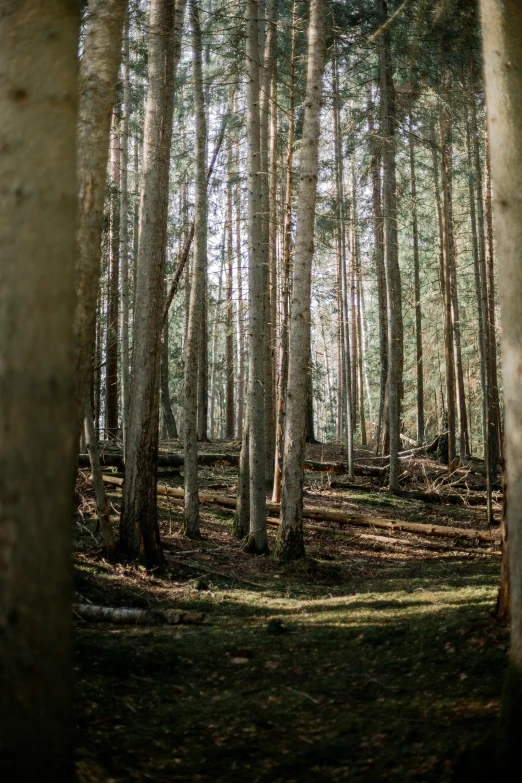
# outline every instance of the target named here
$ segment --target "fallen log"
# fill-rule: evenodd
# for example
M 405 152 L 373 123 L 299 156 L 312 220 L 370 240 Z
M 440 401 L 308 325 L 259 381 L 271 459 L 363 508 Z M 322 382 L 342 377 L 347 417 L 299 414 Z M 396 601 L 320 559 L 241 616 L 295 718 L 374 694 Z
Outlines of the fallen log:
M 471 529 L 420 523 L 405 522 L 382 518 L 359 515 L 313 507 L 304 506 L 303 511 L 304 518 L 327 522 L 334 522 L 341 526 L 348 525 L 384 529 L 398 532 L 402 531 L 448 538 L 460 538 L 491 543 L 500 537 L 488 532 Z M 236 498 L 200 492 L 199 499 L 202 504 L 215 504 L 236 510 Z M 158 484 L 157 491 L 159 495 L 183 499 L 184 494 L 183 488 L 173 488 Z M 280 504 L 266 501 L 266 508 L 268 513 L 280 513 Z M 121 486 L 124 480 L 114 476 L 104 476 L 104 480 L 110 484 Z
M 481 506 L 485 506 L 487 501 L 485 494 L 470 489 L 462 494 L 456 491 L 440 492 L 434 491 L 400 490 L 397 495 L 406 499 L 418 500 L 426 503 L 460 505 Z M 355 491 L 376 493 L 385 495 L 386 493 L 378 487 L 356 484 L 347 482 L 331 481 L 329 486 L 334 489 L 345 489 L 351 491 Z M 497 497 L 492 500 L 497 503 L 501 503 L 501 497 Z
M 204 613 L 179 612 L 178 610 L 170 610 L 126 608 L 117 608 L 88 604 L 77 604 L 72 607 L 76 615 L 83 620 L 89 622 L 106 622 L 116 624 L 147 625 L 158 625 L 167 624 L 171 625 L 186 624 L 201 624 L 205 617 Z
M 239 463 L 239 454 L 227 454 L 199 453 L 198 458 L 198 465 L 211 466 L 220 464 L 238 467 Z M 348 473 L 346 464 L 341 462 L 321 462 L 310 460 L 305 460 L 305 470 L 332 473 L 342 475 Z M 181 453 L 162 454 L 161 452 L 158 456 L 158 468 L 182 468 L 184 464 L 184 457 Z M 123 454 L 113 453 L 100 454 L 100 462 L 103 467 L 115 467 L 124 471 L 124 465 Z M 355 474 L 361 476 L 383 476 L 386 472 L 386 467 L 355 464 Z M 78 459 L 78 465 L 81 469 L 90 467 L 88 454 L 79 454 Z

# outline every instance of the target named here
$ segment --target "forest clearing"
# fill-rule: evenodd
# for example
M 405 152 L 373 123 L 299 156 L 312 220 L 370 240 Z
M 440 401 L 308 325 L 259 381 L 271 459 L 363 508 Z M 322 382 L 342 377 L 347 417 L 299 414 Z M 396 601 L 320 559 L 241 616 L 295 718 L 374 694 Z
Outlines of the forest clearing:
M 202 507 L 202 539 L 196 543 L 181 536 L 182 500 L 158 496 L 161 534 L 167 557 L 166 571 L 158 574 L 108 562 L 91 536 L 96 513 L 87 471 L 80 474 L 81 524 L 76 537 L 76 603 L 204 613 L 202 625 L 122 625 L 76 618 L 76 656 L 79 780 L 236 781 L 350 780 L 357 781 L 461 781 L 464 751 L 480 743 L 495 727 L 508 643 L 508 627 L 494 618 L 500 570 L 498 525 L 488 530 L 485 507 L 442 505 L 390 496 L 372 479 L 360 478 L 360 489 L 333 488 L 334 474 L 306 472 L 305 506 L 352 510 L 364 516 L 480 530 L 491 535 L 490 544 L 354 527 L 304 522 L 307 558 L 285 567 L 266 557 L 252 559 L 233 538 L 231 510 L 208 503 Z M 224 464 L 200 467 L 201 492 L 234 496 L 238 469 Z M 306 456 L 315 461 L 342 461 L 342 449 L 313 445 Z M 438 463 L 417 457 L 407 466 L 422 474 L 441 471 Z M 159 476 L 159 486 L 180 486 L 183 480 L 166 467 Z M 238 453 L 239 443 L 206 444 L 203 454 L 211 448 Z M 115 511 L 122 501 L 119 487 L 108 485 L 108 495 Z M 178 451 L 180 444 L 162 440 L 160 453 Z M 495 779 L 486 764 L 483 780 Z M 273 546 L 275 530 L 269 526 L 269 543 Z M 484 477 L 467 475 L 468 485 Z
M 285 783 L 337 780 L 436 783 L 519 783 L 522 752 L 522 0 L 39 0 L 0 0 L 0 780 L 10 783 L 125 783 L 132 780 Z

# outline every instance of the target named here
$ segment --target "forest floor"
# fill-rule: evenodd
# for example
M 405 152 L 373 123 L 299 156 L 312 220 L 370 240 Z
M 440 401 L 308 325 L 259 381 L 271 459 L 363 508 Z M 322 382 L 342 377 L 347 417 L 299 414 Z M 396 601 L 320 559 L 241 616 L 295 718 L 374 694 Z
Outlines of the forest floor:
M 508 629 L 492 617 L 501 570 L 497 544 L 480 549 L 470 543 L 346 526 L 342 531 L 317 522 L 305 531 L 308 558 L 285 568 L 268 557 L 256 558 L 244 553 L 231 535 L 232 513 L 212 505 L 201 506 L 203 540 L 190 542 L 177 533 L 183 506 L 177 499 L 158 498 L 161 530 L 169 567 L 161 574 L 105 561 L 94 532 L 94 506 L 85 471 L 77 484 L 82 526 L 76 525 L 75 569 L 77 601 L 116 607 L 169 608 L 206 613 L 202 626 L 122 626 L 76 620 L 77 771 L 80 783 L 139 781 L 185 781 L 266 783 L 339 780 L 443 783 L 453 779 L 455 764 L 464 749 L 481 740 L 495 726 L 507 657 Z M 332 489 L 327 474 L 307 473 L 305 503 L 394 519 L 486 529 L 485 508 L 425 503 L 384 494 L 378 487 Z M 234 467 L 200 468 L 201 486 L 233 495 L 237 476 Z M 339 459 L 339 449 L 313 446 L 309 455 L 314 460 Z M 160 482 L 182 487 L 182 478 L 165 473 Z M 239 444 L 213 444 L 207 451 L 237 450 Z M 108 494 L 117 512 L 121 495 L 117 488 Z M 425 476 L 427 461 L 415 460 L 417 472 Z

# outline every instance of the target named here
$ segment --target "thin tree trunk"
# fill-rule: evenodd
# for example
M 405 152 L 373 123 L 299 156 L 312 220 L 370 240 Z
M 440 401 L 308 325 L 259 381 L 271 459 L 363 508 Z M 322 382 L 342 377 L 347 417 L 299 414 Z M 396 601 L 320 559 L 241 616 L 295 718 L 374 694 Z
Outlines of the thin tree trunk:
M 343 160 L 341 138 L 339 92 L 337 66 L 337 53 L 334 49 L 333 67 L 334 113 L 334 135 L 336 166 L 336 192 L 338 207 L 338 221 L 339 225 L 337 236 L 339 263 L 341 333 L 341 354 L 343 391 L 345 434 L 348 474 L 351 481 L 354 477 L 353 409 L 353 392 L 351 378 L 350 339 L 348 317 L 347 279 L 346 260 L 346 232 Z
M 422 327 L 422 312 L 420 278 L 419 240 L 418 225 L 416 176 L 415 165 L 415 148 L 413 134 L 413 120 L 410 112 L 409 150 L 411 185 L 412 219 L 413 247 L 414 276 L 415 318 L 416 346 L 417 403 L 417 441 L 419 445 L 425 442 L 424 397 L 423 358 Z
M 227 270 L 226 319 L 226 438 L 231 440 L 234 436 L 235 430 L 234 391 L 234 319 L 233 296 L 233 236 L 232 213 L 232 186 L 231 182 L 232 168 L 232 147 L 229 139 L 227 154 L 227 168 L 228 174 L 226 220 L 226 248 Z
M 199 326 L 200 330 L 200 334 L 198 342 L 198 349 L 199 353 L 198 362 L 197 401 L 197 438 L 199 442 L 208 442 L 208 399 L 209 395 L 208 382 L 208 285 L 205 273 L 203 283 L 202 300 L 201 304 Z M 196 252 L 194 247 L 194 257 Z
M 163 327 L 161 354 L 161 377 L 160 381 L 161 397 L 161 402 L 165 435 L 169 439 L 177 439 L 178 435 L 176 423 L 172 409 L 170 398 L 169 367 L 169 326 L 167 321 Z
M 76 171 L 79 4 L 62 0 L 3 3 L 0 27 L 0 71 L 2 75 L 0 110 L 2 205 L 0 213 L 1 262 L 0 267 L 0 631 L 0 778 L 4 781 L 34 781 L 44 779 L 67 783 L 74 780 L 72 751 L 71 554 L 72 493 L 79 436 L 78 407 L 75 397 L 74 335 L 75 235 L 78 197 Z M 88 341 L 82 344 L 83 371 L 91 368 L 97 287 L 92 302 L 93 315 Z M 81 415 L 89 379 L 87 371 L 82 374 Z
M 105 400 L 106 422 L 106 437 L 109 439 L 118 437 L 118 353 L 119 303 L 120 229 L 120 196 L 119 192 L 120 174 L 120 144 L 119 123 L 116 113 L 113 113 L 113 121 L 111 147 L 111 186 L 110 209 L 110 238 L 109 245 L 107 327 L 106 336 L 106 371 Z
M 235 196 L 235 202 L 236 206 L 235 215 L 235 237 L 237 272 L 237 295 L 238 299 L 237 310 L 238 374 L 237 407 L 237 438 L 242 439 L 244 424 L 244 400 L 245 378 L 245 369 L 244 310 L 242 279 L 241 231 L 241 193 L 239 181 L 236 183 Z M 239 147 L 237 153 L 237 167 L 239 170 Z
M 442 273 L 444 302 L 445 336 L 446 394 L 446 401 L 448 444 L 448 464 L 450 471 L 456 468 L 456 390 L 452 308 L 451 283 L 451 260 L 454 252 L 451 204 L 449 189 L 451 185 L 448 173 L 448 158 L 451 154 L 450 128 L 447 110 L 442 110 L 440 117 L 441 178 L 442 198 L 442 236 L 443 258 L 444 263 Z
M 381 186 L 381 153 L 378 147 L 377 134 L 374 123 L 374 112 L 370 87 L 368 104 L 369 112 L 369 125 L 372 155 L 371 160 L 372 184 L 373 216 L 374 250 L 378 300 L 379 324 L 380 385 L 379 390 L 379 404 L 376 437 L 376 456 L 381 450 L 381 442 L 383 427 L 387 384 L 388 366 L 387 320 L 386 303 L 387 299 L 385 267 L 384 262 L 384 225 L 382 211 Z M 381 452 L 387 454 L 390 446 L 386 444 L 388 447 Z
M 120 250 L 121 272 L 121 318 L 120 327 L 121 357 L 120 361 L 121 371 L 121 394 L 122 436 L 124 451 L 128 425 L 130 378 L 129 321 L 129 275 L 128 182 L 129 135 L 129 123 L 131 107 L 130 72 L 129 33 L 129 21 L 127 16 L 123 38 L 123 98 L 120 146 L 121 150 L 120 171 Z
M 184 4 L 182 0 L 175 7 L 173 0 L 152 0 L 149 26 L 150 30 L 148 88 L 144 131 L 143 176 L 140 211 L 140 239 L 138 248 L 132 373 L 125 474 L 120 522 L 120 546 L 125 554 L 135 559 L 142 554 L 148 566 L 164 565 L 158 525 L 155 489 L 157 473 L 161 339 L 163 317 L 168 208 L 169 169 L 176 68 L 180 55 Z
M 272 502 L 281 502 L 281 490 L 285 405 L 288 374 L 288 333 L 292 224 L 293 168 L 293 153 L 295 121 L 294 115 L 295 107 L 295 79 L 297 24 L 297 14 L 298 0 L 293 0 L 292 11 L 292 25 L 289 88 L 289 100 L 287 146 L 286 183 L 286 195 L 284 211 L 282 271 L 281 290 L 281 314 L 280 323 L 276 418 L 276 434 Z
M 207 130 L 203 89 L 201 32 L 197 0 L 190 0 L 190 11 L 192 35 L 192 50 L 194 97 L 194 108 L 196 120 L 196 143 L 195 150 L 196 172 L 196 201 L 193 266 L 190 290 L 190 302 L 185 349 L 184 400 L 184 515 L 182 531 L 187 537 L 196 538 L 200 536 L 197 462 L 198 408 L 200 401 L 198 388 L 198 360 L 201 361 L 201 344 L 204 328 L 206 334 L 206 323 L 203 315 L 205 291 L 207 255 L 207 187 L 206 170 Z M 199 376 L 203 369 L 199 366 Z
M 508 489 L 507 526 L 509 533 L 509 582 L 511 598 L 511 631 L 510 664 L 505 685 L 501 720 L 502 742 L 500 749 L 505 770 L 500 770 L 499 779 L 508 779 L 520 764 L 521 749 L 522 659 L 522 444 L 520 436 L 522 429 L 522 401 L 520 390 L 522 371 L 522 334 L 520 327 L 522 304 L 522 266 L 520 262 L 520 249 L 522 245 L 522 203 L 519 197 L 522 168 L 520 152 L 520 137 L 522 133 L 522 104 L 515 98 L 522 92 L 522 19 L 518 2 L 511 0 L 500 2 L 481 0 L 482 26 L 484 41 L 486 96 L 491 149 L 491 166 L 495 196 L 495 212 L 499 269 L 499 287 L 503 332 L 503 354 L 507 480 Z
M 485 142 L 485 206 L 487 237 L 486 271 L 487 287 L 487 321 L 490 367 L 490 384 L 489 388 L 491 397 L 490 435 L 490 456 L 492 476 L 492 480 L 496 479 L 501 448 L 500 408 L 499 403 L 496 332 L 495 295 L 494 264 L 493 224 L 491 181 L 488 137 L 486 133 Z
M 75 360 L 75 374 L 77 394 L 77 427 L 80 432 L 84 414 L 85 395 L 91 372 L 96 330 L 96 314 L 99 285 L 106 174 L 109 151 L 111 112 L 114 102 L 121 51 L 122 34 L 127 0 L 89 0 L 83 54 L 81 61 L 78 133 L 78 179 L 79 201 L 77 240 L 78 248 L 76 266 L 77 292 L 75 322 L 76 347 Z
M 382 32 L 379 48 L 379 58 L 381 97 L 381 120 L 383 143 L 383 203 L 388 314 L 388 413 L 390 448 L 390 492 L 397 492 L 399 488 L 400 419 L 402 396 L 403 352 L 403 330 L 401 280 L 398 255 L 396 172 L 395 152 L 396 146 L 396 119 L 395 96 L 389 27 Z M 387 19 L 387 0 L 377 0 L 378 15 L 382 25 Z
M 266 496 L 265 475 L 266 459 L 265 455 L 266 443 L 264 386 L 266 374 L 265 369 L 265 277 L 263 267 L 262 234 L 260 217 L 262 206 L 261 194 L 263 185 L 260 175 L 260 113 L 259 109 L 260 91 L 259 56 L 259 5 L 257 0 L 247 0 L 247 50 L 248 72 L 247 107 L 248 154 L 248 210 L 249 242 L 249 332 L 248 336 L 249 362 L 248 407 L 249 435 L 250 515 L 250 528 L 247 550 L 257 554 L 266 553 L 268 549 L 266 526 Z
M 297 559 L 304 555 L 304 545 L 302 521 L 305 444 L 305 409 L 308 368 L 310 356 L 310 312 L 311 274 L 314 243 L 314 232 L 320 127 L 320 112 L 322 101 L 322 85 L 324 66 L 326 30 L 326 0 L 311 0 L 308 40 L 307 80 L 300 162 L 300 178 L 298 198 L 296 238 L 289 337 L 289 361 L 287 405 L 285 420 L 281 520 L 277 535 L 275 555 L 278 559 L 285 561 Z

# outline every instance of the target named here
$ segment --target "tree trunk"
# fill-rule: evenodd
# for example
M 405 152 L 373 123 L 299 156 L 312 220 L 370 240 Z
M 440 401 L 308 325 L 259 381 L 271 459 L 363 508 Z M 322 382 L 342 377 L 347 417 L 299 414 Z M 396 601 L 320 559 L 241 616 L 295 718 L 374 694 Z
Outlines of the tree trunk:
M 226 305 L 226 429 L 225 433 L 228 440 L 234 438 L 235 430 L 234 387 L 234 318 L 233 295 L 233 237 L 232 214 L 232 185 L 231 181 L 232 171 L 232 148 L 229 142 L 227 152 L 227 171 L 229 180 L 227 184 L 226 233 L 227 284 Z
M 121 151 L 120 180 L 120 250 L 121 272 L 121 320 L 120 324 L 121 354 L 120 364 L 121 368 L 121 402 L 122 424 L 122 438 L 125 451 L 125 443 L 128 426 L 130 379 L 129 322 L 129 267 L 128 172 L 129 148 L 129 123 L 131 107 L 130 72 L 129 33 L 129 21 L 127 17 L 124 30 L 123 41 L 123 100 L 120 143 Z
M 334 134 L 336 165 L 336 192 L 338 207 L 337 251 L 339 259 L 339 267 L 338 282 L 340 286 L 339 297 L 341 329 L 341 360 L 344 412 L 345 438 L 349 478 L 353 479 L 354 473 L 353 414 L 353 394 L 351 380 L 350 340 L 348 318 L 347 276 L 346 265 L 346 233 L 343 160 L 341 137 L 340 107 L 337 62 L 337 53 L 335 48 L 333 61 L 334 121 Z
M 169 168 L 176 67 L 179 60 L 184 4 L 182 0 L 174 7 L 174 0 L 152 0 L 150 16 L 150 30 L 148 90 L 145 114 L 143 164 L 143 180 L 140 209 L 140 238 L 138 250 L 132 373 L 128 436 L 126 446 L 126 466 L 120 522 L 120 545 L 123 552 L 134 559 L 141 555 L 149 566 L 157 566 L 165 563 L 159 535 L 155 489 L 157 472 L 161 339 L 163 316 L 168 206 Z
M 109 507 L 107 500 L 103 481 L 103 477 L 97 440 L 93 422 L 91 401 L 90 397 L 86 396 L 84 427 L 86 448 L 89 455 L 90 466 L 92 475 L 93 486 L 95 497 L 98 523 L 104 543 L 106 557 L 111 558 L 115 555 L 116 544 Z
M 122 32 L 127 1 L 123 0 L 89 0 L 80 76 L 78 136 L 78 178 L 79 202 L 77 240 L 78 248 L 76 266 L 77 292 L 75 321 L 76 351 L 75 357 L 78 419 L 77 425 L 79 433 L 84 415 L 85 395 L 91 372 L 96 330 L 96 314 L 99 284 L 106 174 L 109 151 L 110 125 L 121 53 Z
M 383 164 L 383 207 L 386 260 L 386 271 L 388 318 L 388 414 L 390 449 L 390 492 L 396 492 L 399 488 L 400 418 L 402 395 L 403 353 L 403 330 L 401 280 L 398 255 L 396 172 L 395 152 L 396 148 L 396 118 L 395 97 L 389 28 L 387 26 L 382 33 L 379 48 L 379 61 L 381 96 L 381 120 L 383 144 L 382 160 Z M 387 0 L 377 0 L 378 15 L 382 25 L 387 21 Z
M 424 399 L 423 356 L 422 331 L 422 318 L 420 274 L 419 244 L 416 179 L 415 162 L 415 148 L 413 134 L 413 120 L 410 112 L 409 156 L 410 160 L 412 215 L 413 252 L 414 270 L 415 323 L 416 341 L 416 364 L 417 386 L 417 441 L 419 445 L 425 442 Z
M 295 246 L 289 338 L 289 361 L 287 405 L 285 421 L 281 517 L 274 554 L 279 559 L 285 561 L 297 559 L 304 555 L 304 543 L 302 521 L 305 444 L 305 409 L 310 351 L 310 313 L 311 273 L 314 244 L 314 232 L 320 127 L 320 113 L 322 101 L 322 83 L 324 67 L 326 28 L 326 0 L 311 0 L 308 39 L 307 79 L 303 129 L 300 159 L 300 177 L 298 197 L 296 240 Z
M 244 400 L 245 378 L 245 355 L 244 322 L 245 315 L 244 310 L 242 276 L 241 231 L 241 191 L 239 177 L 235 189 L 235 237 L 237 273 L 237 289 L 238 293 L 237 316 L 238 372 L 237 407 L 237 438 L 242 439 L 244 424 Z M 236 173 L 239 174 L 239 146 L 237 144 L 236 157 Z M 234 109 L 237 109 L 237 91 L 234 100 Z
M 208 287 L 206 273 L 203 282 L 203 288 L 201 296 L 201 304 L 199 316 L 199 325 L 200 333 L 198 341 L 198 370 L 197 393 L 197 440 L 200 442 L 209 442 L 208 431 Z M 194 258 L 197 250 L 194 246 Z
M 0 107 L 2 206 L 0 214 L 0 458 L 0 688 L 0 778 L 18 783 L 46 778 L 60 783 L 70 783 L 74 778 L 72 753 L 71 560 L 72 493 L 79 436 L 78 409 L 75 399 L 74 324 L 77 185 L 76 170 L 79 4 L 63 0 L 3 3 L 0 27 L 0 69 L 2 76 Z M 90 369 L 94 340 L 94 319 L 87 347 L 83 353 L 85 367 Z M 89 375 L 82 375 L 82 414 Z M 96 292 L 91 307 L 95 313 Z
M 381 442 L 385 410 L 388 368 L 387 321 L 386 303 L 387 299 L 385 266 L 384 261 L 384 225 L 382 211 L 380 162 L 381 164 L 381 152 L 378 146 L 377 133 L 374 126 L 373 107 L 370 87 L 369 104 L 369 126 L 371 142 L 372 199 L 373 203 L 373 224 L 375 265 L 377 284 L 379 323 L 380 386 L 378 418 L 376 436 L 376 456 L 381 450 Z M 381 453 L 386 454 L 389 450 L 388 443 Z
M 111 164 L 110 227 L 108 277 L 106 351 L 105 413 L 106 419 L 106 439 L 118 438 L 118 354 L 119 296 L 120 212 L 119 184 L 120 180 L 120 145 L 119 122 L 114 112 L 111 145 Z
M 288 374 L 288 322 L 289 312 L 292 217 L 293 175 L 293 161 L 295 93 L 296 42 L 297 32 L 297 0 L 293 0 L 292 11 L 292 25 L 289 88 L 289 100 L 287 146 L 286 181 L 286 194 L 284 210 L 283 243 L 283 251 L 281 283 L 281 311 L 279 335 L 279 353 L 277 387 L 276 420 L 276 433 L 272 502 L 281 502 L 281 489 L 284 425 L 286 393 Z
M 163 327 L 161 354 L 161 377 L 160 381 L 161 393 L 161 402 L 165 432 L 165 436 L 169 439 L 177 439 L 178 435 L 176 423 L 173 413 L 170 398 L 169 367 L 169 329 L 167 320 Z
M 522 243 L 522 203 L 519 197 L 520 182 L 522 178 L 522 162 L 520 154 L 520 137 L 522 133 L 522 105 L 516 98 L 522 92 L 522 20 L 519 3 L 514 0 L 500 2 L 481 0 L 487 102 L 491 152 L 491 166 L 495 196 L 495 215 L 497 230 L 497 251 L 499 267 L 499 288 L 503 329 L 503 353 L 507 479 L 508 490 L 507 525 L 509 532 L 509 582 L 511 598 L 511 634 L 510 667 L 505 685 L 501 724 L 504 734 L 502 746 L 505 765 L 505 780 L 509 771 L 520 766 L 521 747 L 522 671 L 522 449 L 522 399 L 520 393 L 522 373 L 522 334 L 520 327 L 522 304 L 522 265 L 519 260 Z
M 248 404 L 249 439 L 250 511 L 250 529 L 247 550 L 260 555 L 268 551 L 266 520 L 265 450 L 266 446 L 264 393 L 265 373 L 265 312 L 264 301 L 265 279 L 263 268 L 262 235 L 260 222 L 262 181 L 260 175 L 260 113 L 259 109 L 260 93 L 259 52 L 259 9 L 257 0 L 246 0 L 247 22 L 247 50 L 248 72 L 247 107 L 248 154 L 248 223 L 249 245 L 249 314 L 248 337 L 249 366 Z
M 486 268 L 487 286 L 487 330 L 488 328 L 490 383 L 489 387 L 491 398 L 490 435 L 490 459 L 492 475 L 492 481 L 496 480 L 501 447 L 500 409 L 499 402 L 496 333 L 495 295 L 494 262 L 493 223 L 491 184 L 488 138 L 486 133 L 485 146 L 485 205 L 487 236 L 487 264 Z
M 201 345 L 204 328 L 206 337 L 206 323 L 203 317 L 205 291 L 207 244 L 207 197 L 206 164 L 207 132 L 203 88 L 201 33 L 197 0 L 191 0 L 189 5 L 192 34 L 192 51 L 194 94 L 194 107 L 196 122 L 196 143 L 195 150 L 196 172 L 196 201 L 193 266 L 190 290 L 190 299 L 185 354 L 184 391 L 185 395 L 184 408 L 184 481 L 185 495 L 182 531 L 187 537 L 196 538 L 200 536 L 199 523 L 198 476 L 197 471 L 198 409 L 200 402 L 198 389 L 202 383 L 198 381 L 198 363 L 201 359 Z M 206 373 L 206 368 L 199 366 L 199 376 L 201 380 L 202 369 Z
M 451 202 L 449 190 L 451 186 L 448 174 L 448 158 L 451 154 L 451 142 L 449 141 L 450 125 L 446 110 L 442 110 L 440 117 L 441 178 L 442 196 L 442 236 L 443 258 L 442 280 L 444 301 L 446 388 L 447 435 L 448 439 L 448 465 L 450 470 L 454 470 L 456 466 L 456 391 L 453 328 L 451 286 L 451 260 L 454 253 Z

